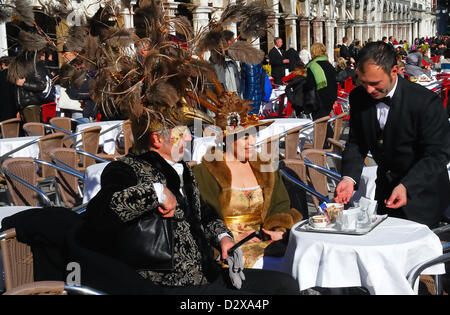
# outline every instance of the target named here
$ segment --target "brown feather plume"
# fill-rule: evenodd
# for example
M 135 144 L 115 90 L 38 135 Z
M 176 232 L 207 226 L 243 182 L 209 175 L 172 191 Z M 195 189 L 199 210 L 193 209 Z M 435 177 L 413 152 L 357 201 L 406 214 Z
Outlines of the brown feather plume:
M 262 62 L 264 58 L 264 52 L 261 50 L 256 48 L 250 43 L 243 41 L 238 40 L 234 42 L 230 46 L 227 51 L 229 56 L 233 59 L 237 61 L 243 62 L 247 64 L 258 64 Z

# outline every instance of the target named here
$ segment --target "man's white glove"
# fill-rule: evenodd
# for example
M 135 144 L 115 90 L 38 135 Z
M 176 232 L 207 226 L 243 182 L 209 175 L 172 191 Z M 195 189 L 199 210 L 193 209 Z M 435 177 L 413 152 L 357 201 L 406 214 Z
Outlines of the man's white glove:
M 244 266 L 243 254 L 240 248 L 236 248 L 233 252 L 233 254 L 228 256 L 226 260 L 229 267 L 229 275 L 232 283 L 235 288 L 240 289 L 242 285 L 242 283 L 245 279 L 245 276 L 243 272 Z

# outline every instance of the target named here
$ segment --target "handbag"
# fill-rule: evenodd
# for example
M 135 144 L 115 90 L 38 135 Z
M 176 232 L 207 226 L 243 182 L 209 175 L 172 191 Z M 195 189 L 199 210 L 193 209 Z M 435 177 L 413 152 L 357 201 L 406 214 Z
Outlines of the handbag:
M 119 256 L 121 260 L 130 265 L 136 270 L 145 270 L 166 271 L 173 270 L 173 242 L 172 219 L 161 217 L 155 210 L 150 212 L 128 223 L 120 233 L 118 237 L 118 244 Z

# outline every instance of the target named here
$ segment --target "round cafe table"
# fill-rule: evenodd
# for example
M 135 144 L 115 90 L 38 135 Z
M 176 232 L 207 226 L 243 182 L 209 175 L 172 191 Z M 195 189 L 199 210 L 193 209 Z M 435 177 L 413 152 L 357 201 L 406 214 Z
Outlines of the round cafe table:
M 309 232 L 301 232 L 296 229 L 302 222 L 297 223 L 291 230 L 288 246 L 284 257 L 277 269 L 290 274 L 298 281 L 300 290 L 316 287 L 332 288 L 347 287 L 366 287 L 371 294 L 386 295 L 396 295 L 417 294 L 407 282 L 407 276 L 417 265 L 436 257 L 442 254 L 442 246 L 439 239 L 427 226 L 403 219 L 389 217 L 366 235 L 349 235 Z M 427 269 L 421 274 L 445 274 L 444 264 L 440 264 Z

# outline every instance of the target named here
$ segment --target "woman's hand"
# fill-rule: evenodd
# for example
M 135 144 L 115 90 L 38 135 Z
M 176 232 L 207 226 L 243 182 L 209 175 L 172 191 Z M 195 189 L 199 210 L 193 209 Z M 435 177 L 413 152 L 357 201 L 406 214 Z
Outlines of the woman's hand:
M 282 240 L 284 233 L 283 231 L 273 231 L 267 230 L 263 228 L 262 231 L 270 236 L 272 241 Z

